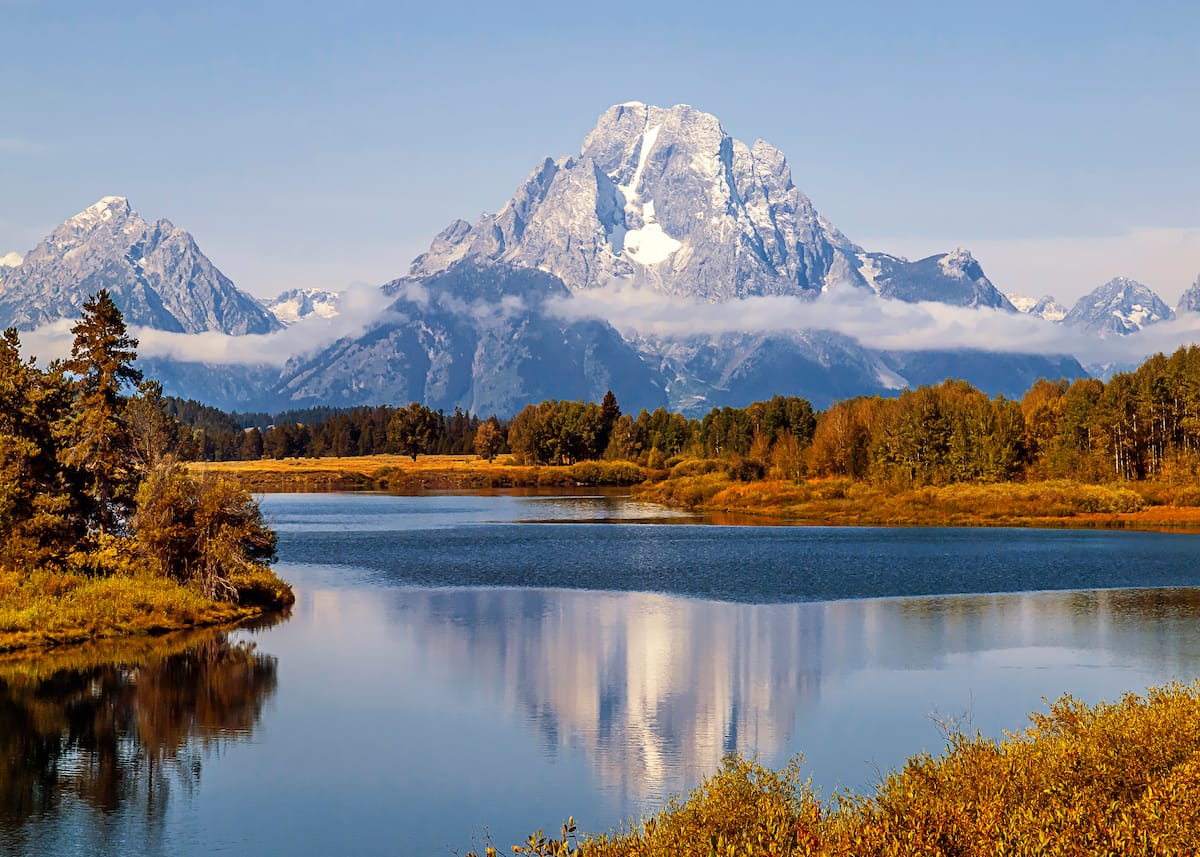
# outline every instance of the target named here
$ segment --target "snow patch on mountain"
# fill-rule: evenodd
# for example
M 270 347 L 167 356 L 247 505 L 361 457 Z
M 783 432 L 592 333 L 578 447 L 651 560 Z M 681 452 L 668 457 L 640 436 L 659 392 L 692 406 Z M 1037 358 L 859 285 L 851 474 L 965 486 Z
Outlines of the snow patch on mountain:
M 10 252 L 0 256 L 0 267 L 14 268 L 20 265 L 23 260 L 23 256 L 15 252 Z

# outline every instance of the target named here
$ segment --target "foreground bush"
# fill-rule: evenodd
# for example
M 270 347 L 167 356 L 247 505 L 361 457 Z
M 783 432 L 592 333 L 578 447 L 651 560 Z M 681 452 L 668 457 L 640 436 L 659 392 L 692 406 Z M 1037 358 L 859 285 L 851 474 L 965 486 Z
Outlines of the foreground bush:
M 761 857 L 765 855 L 821 855 L 957 857 L 961 855 L 1193 855 L 1200 844 L 1200 684 L 1152 688 L 1144 697 L 1130 694 L 1118 702 L 1089 706 L 1066 695 L 1046 713 L 1033 715 L 1029 729 L 997 740 L 953 732 L 941 756 L 919 755 L 887 777 L 872 796 L 842 794 L 824 802 L 814 795 L 795 761 L 777 773 L 753 761 L 733 757 L 684 800 L 676 800 L 637 827 L 601 836 L 578 837 L 570 820 L 556 840 L 538 833 L 512 851 L 525 855 L 607 857 Z

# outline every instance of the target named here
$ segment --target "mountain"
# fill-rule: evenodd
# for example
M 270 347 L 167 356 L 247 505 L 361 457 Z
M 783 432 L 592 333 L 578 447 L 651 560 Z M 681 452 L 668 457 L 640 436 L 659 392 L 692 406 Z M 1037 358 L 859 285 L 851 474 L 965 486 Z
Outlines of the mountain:
M 286 290 L 265 304 L 266 309 L 282 324 L 289 325 L 313 316 L 326 319 L 338 316 L 341 293 L 311 288 Z
M 1200 276 L 1198 276 L 1192 285 L 1182 294 L 1176 309 L 1177 315 L 1182 315 L 1188 313 L 1200 313 Z
M 402 277 L 384 288 L 397 299 L 389 312 L 365 333 L 290 363 L 275 394 L 293 403 L 422 400 L 433 405 L 504 414 L 539 398 L 596 398 L 611 386 L 627 411 L 662 404 L 691 415 L 780 393 L 806 396 L 819 408 L 846 396 L 889 392 L 955 374 L 954 352 L 889 354 L 837 333 L 814 330 L 653 335 L 631 332 L 628 343 L 603 319 L 607 285 L 619 279 L 659 294 L 717 304 L 766 295 L 814 298 L 832 289 L 863 290 L 891 300 L 1016 311 L 966 249 L 914 261 L 863 249 L 823 218 L 795 185 L 784 154 L 762 140 L 749 146 L 727 135 L 715 117 L 684 105 L 664 109 L 633 102 L 608 109 L 585 139 L 578 156 L 543 160 L 495 215 L 484 213 L 474 225 L 457 219 L 438 234 Z M 1084 370 L 1071 359 L 971 352 L 964 363 L 987 390 L 1009 390 L 1043 376 L 1082 376 Z M 584 324 L 565 320 L 553 309 L 571 295 L 598 294 L 600 318 Z
M 1050 295 L 1044 295 L 1040 298 L 1035 298 L 1023 295 L 1009 294 L 1008 298 L 1015 308 L 1020 312 L 1054 322 L 1060 321 L 1068 314 L 1068 309 Z
M 1084 370 L 1069 358 L 954 350 L 930 341 L 925 351 L 893 352 L 833 331 L 804 328 L 804 310 L 866 314 L 864 330 L 890 323 L 878 300 L 1016 312 L 966 249 L 910 260 L 862 248 L 824 219 L 794 183 L 785 155 L 761 140 L 749 146 L 729 136 L 713 116 L 683 105 L 666 109 L 630 102 L 605 111 L 575 157 L 543 160 L 496 214 L 483 214 L 475 224 L 455 219 L 413 262 L 407 274 L 382 287 L 391 304 L 358 333 L 289 359 L 283 370 L 157 360 L 166 392 L 230 408 L 277 409 L 318 404 L 351 405 L 421 401 L 432 407 L 510 416 L 526 404 L 549 398 L 598 400 L 611 388 L 626 411 L 667 406 L 693 416 L 726 404 L 740 405 L 775 394 L 804 395 L 818 408 L 850 395 L 883 394 L 950 376 L 963 377 L 990 392 L 1011 392 L 1041 377 L 1080 376 Z M 131 323 L 184 332 L 262 333 L 343 312 L 347 330 L 354 314 L 336 293 L 314 290 L 285 291 L 265 307 L 240 292 L 200 253 L 192 237 L 163 220 L 148 225 L 119 197 L 108 197 L 65 223 L 14 268 L 0 268 L 0 314 L 28 326 L 76 313 L 86 293 L 107 286 Z M 780 309 L 799 316 L 794 329 L 740 330 L 705 331 L 697 318 L 737 317 L 733 302 L 757 298 L 747 318 Z M 669 335 L 637 329 L 639 318 L 618 303 L 625 286 L 675 312 Z M 303 340 L 302 325 L 278 343 Z M 690 313 L 716 303 L 718 312 Z
M 761 139 L 750 146 L 728 135 L 715 117 L 683 104 L 667 109 L 632 102 L 610 108 L 586 137 L 579 156 L 543 160 L 497 214 L 485 214 L 473 225 L 457 219 L 435 237 L 428 251 L 415 259 L 408 276 L 418 278 L 440 272 L 461 259 L 487 261 L 551 272 L 575 292 L 601 287 L 616 278 L 628 279 L 661 292 L 715 302 L 762 295 L 814 296 L 835 286 L 863 288 L 894 299 L 1014 309 L 965 250 L 914 261 L 862 249 L 817 213 L 810 200 L 794 185 L 790 168 L 783 153 Z
M 107 288 L 129 324 L 182 333 L 217 331 L 229 334 L 265 333 L 282 328 L 280 322 L 252 297 L 236 288 L 203 254 L 190 234 L 164 219 L 149 223 L 141 218 L 123 197 L 108 196 L 64 222 L 16 265 L 0 267 L 0 329 L 11 325 L 27 330 L 58 319 L 78 317 L 88 295 Z
M 0 256 L 0 267 L 6 267 L 11 268 L 19 266 L 23 260 L 22 256 L 14 252 L 10 252 Z
M 1174 314 L 1168 305 L 1147 286 L 1129 278 L 1119 277 L 1111 280 L 1079 299 L 1063 319 L 1063 323 L 1095 333 L 1101 337 L 1128 335 L 1153 324 L 1173 318 Z
M 570 295 L 562 280 L 542 271 L 464 261 L 419 281 L 397 280 L 384 288 L 396 298 L 378 322 L 359 337 L 345 338 L 315 353 L 290 361 L 273 393 L 277 401 L 295 404 L 360 404 L 421 402 L 435 408 L 462 407 L 478 414 L 513 415 L 525 405 L 550 398 L 600 400 L 609 388 L 615 391 L 625 409 L 655 408 L 667 404 L 661 378 L 609 324 L 598 320 L 570 321 L 557 318 L 548 306 L 549 300 Z

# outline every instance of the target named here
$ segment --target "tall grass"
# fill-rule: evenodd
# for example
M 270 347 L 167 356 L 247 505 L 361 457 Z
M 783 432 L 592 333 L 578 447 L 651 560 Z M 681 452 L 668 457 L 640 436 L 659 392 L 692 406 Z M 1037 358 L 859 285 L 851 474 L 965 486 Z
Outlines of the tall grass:
M 233 581 L 240 595 L 236 603 L 211 601 L 192 588 L 133 564 L 112 573 L 97 575 L 76 571 L 38 570 L 32 572 L 0 571 L 0 653 L 35 646 L 48 646 L 230 623 L 286 607 L 294 600 L 290 587 L 267 569 L 236 575 Z

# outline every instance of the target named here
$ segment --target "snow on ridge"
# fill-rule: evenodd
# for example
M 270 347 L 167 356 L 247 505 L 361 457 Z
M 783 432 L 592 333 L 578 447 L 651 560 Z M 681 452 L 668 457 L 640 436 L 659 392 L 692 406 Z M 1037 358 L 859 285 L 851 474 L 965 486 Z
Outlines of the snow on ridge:
M 969 251 L 960 246 L 951 252 L 944 255 L 939 261 L 939 265 L 942 271 L 946 276 L 959 279 L 966 279 L 965 267 L 974 260 Z
M 859 262 L 859 272 L 872 290 L 878 293 L 879 289 L 877 278 L 882 272 L 882 270 L 875 259 L 870 257 L 865 253 L 860 253 L 856 255 Z
M 6 267 L 15 268 L 22 264 L 23 260 L 23 256 L 15 252 L 10 252 L 0 256 L 0 267 Z
M 106 196 L 65 222 L 73 226 L 82 227 L 90 226 L 98 222 L 112 221 L 114 208 L 120 206 L 128 209 L 128 203 L 126 198 L 118 196 Z

